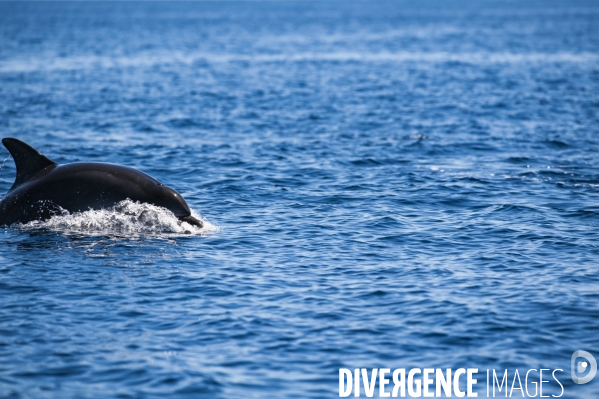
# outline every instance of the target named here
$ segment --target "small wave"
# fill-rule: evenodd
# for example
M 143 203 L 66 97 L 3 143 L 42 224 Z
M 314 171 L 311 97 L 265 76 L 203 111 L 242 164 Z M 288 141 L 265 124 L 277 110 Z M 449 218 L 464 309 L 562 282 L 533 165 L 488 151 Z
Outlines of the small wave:
M 501 52 L 463 52 L 459 53 L 449 52 L 371 52 L 337 51 L 335 52 L 301 52 L 270 54 L 202 53 L 162 52 L 142 53 L 130 56 L 98 56 L 92 55 L 63 57 L 53 56 L 38 58 L 17 58 L 0 61 L 0 73 L 20 73 L 61 70 L 91 70 L 98 69 L 151 67 L 161 65 L 194 65 L 199 62 L 204 64 L 239 62 L 268 63 L 285 62 L 289 63 L 304 62 L 353 62 L 374 63 L 381 62 L 404 63 L 414 62 L 425 63 L 461 63 L 478 65 L 536 63 L 596 63 L 599 58 L 596 54 L 589 52 L 559 52 L 553 53 L 535 52 L 523 53 Z
M 200 228 L 181 221 L 169 210 L 146 203 L 142 203 L 125 200 L 110 208 L 97 210 L 90 210 L 71 214 L 65 209 L 61 215 L 56 215 L 46 221 L 34 221 L 24 224 L 17 224 L 16 228 L 26 231 L 51 231 L 66 234 L 73 234 L 89 236 L 111 236 L 115 235 L 133 237 L 147 236 L 151 237 L 187 235 L 204 235 L 217 232 L 219 228 L 201 217 L 198 213 L 192 210 L 192 216 L 201 220 L 205 226 Z

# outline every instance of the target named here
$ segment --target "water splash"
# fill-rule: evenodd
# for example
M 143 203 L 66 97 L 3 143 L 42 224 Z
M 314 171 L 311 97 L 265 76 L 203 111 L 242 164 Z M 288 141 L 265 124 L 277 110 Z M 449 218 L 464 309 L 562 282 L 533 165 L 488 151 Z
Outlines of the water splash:
M 26 231 L 53 231 L 69 235 L 73 234 L 89 236 L 111 236 L 115 235 L 131 237 L 154 237 L 188 235 L 204 235 L 216 232 L 220 229 L 201 217 L 198 213 L 192 210 L 192 215 L 202 221 L 204 226 L 200 228 L 181 221 L 169 210 L 149 204 L 126 200 L 120 202 L 111 208 L 78 212 L 71 214 L 66 210 L 46 221 L 33 221 L 26 224 L 20 224 L 14 227 Z
M 0 173 L 1 173 L 7 161 L 11 158 L 12 158 L 12 155 L 9 155 L 8 157 L 4 159 L 0 165 Z

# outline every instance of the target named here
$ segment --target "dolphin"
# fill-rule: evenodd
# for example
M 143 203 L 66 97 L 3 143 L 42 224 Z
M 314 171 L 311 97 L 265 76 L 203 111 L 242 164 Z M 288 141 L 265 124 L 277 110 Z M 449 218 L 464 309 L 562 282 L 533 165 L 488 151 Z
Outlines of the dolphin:
M 109 208 L 126 199 L 143 203 L 147 203 L 168 209 L 180 220 L 201 228 L 204 223 L 192 216 L 189 206 L 178 192 L 150 176 L 134 168 L 108 163 L 91 163 L 85 162 L 59 165 L 25 143 L 15 138 L 3 138 L 2 142 L 14 159 L 17 171 L 15 181 L 5 197 L 0 202 L 0 225 L 9 226 L 15 223 L 25 223 L 35 220 L 46 220 L 66 209 L 69 213 L 98 209 Z

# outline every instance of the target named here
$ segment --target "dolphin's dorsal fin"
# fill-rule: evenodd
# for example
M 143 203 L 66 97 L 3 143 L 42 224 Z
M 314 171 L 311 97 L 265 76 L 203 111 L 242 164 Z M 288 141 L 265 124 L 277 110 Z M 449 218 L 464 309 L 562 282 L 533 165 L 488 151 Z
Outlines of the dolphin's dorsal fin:
M 8 150 L 12 156 L 15 162 L 17 172 L 15 182 L 9 191 L 22 184 L 32 177 L 37 173 L 48 166 L 57 164 L 27 144 L 15 138 L 3 138 L 2 143 Z

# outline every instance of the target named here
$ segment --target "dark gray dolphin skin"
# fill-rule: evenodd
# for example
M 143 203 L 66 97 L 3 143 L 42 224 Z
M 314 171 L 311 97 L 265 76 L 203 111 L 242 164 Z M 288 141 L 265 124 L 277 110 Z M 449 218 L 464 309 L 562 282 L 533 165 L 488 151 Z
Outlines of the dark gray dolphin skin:
M 8 226 L 14 223 L 25 223 L 35 220 L 46 220 L 56 214 L 61 214 L 61 208 L 71 213 L 97 209 L 109 208 L 126 199 L 151 204 L 169 209 L 180 220 L 199 227 L 203 226 L 202 222 L 192 216 L 188 205 L 179 193 L 146 174 L 133 168 L 107 163 L 77 163 L 62 165 L 57 164 L 27 144 L 14 138 L 5 138 L 1 141 L 11 154 L 16 164 L 16 180 L 7 194 L 0 202 L 0 225 Z

